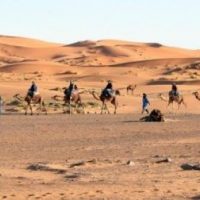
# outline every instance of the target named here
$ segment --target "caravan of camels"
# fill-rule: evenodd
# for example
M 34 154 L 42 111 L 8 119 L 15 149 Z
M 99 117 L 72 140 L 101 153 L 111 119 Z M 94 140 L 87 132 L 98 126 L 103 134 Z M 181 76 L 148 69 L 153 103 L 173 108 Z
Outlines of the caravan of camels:
M 94 99 L 102 103 L 101 108 L 101 114 L 106 113 L 111 114 L 107 104 L 110 103 L 114 106 L 114 114 L 117 114 L 118 102 L 117 96 L 120 95 L 120 90 L 125 88 L 115 89 L 113 87 L 112 81 L 109 80 L 107 85 L 99 94 L 94 90 L 86 90 L 80 91 L 78 87 L 74 81 L 70 81 L 69 87 L 63 88 L 63 96 L 57 95 L 52 96 L 52 100 L 59 102 L 63 102 L 63 112 L 66 113 L 72 114 L 74 109 L 75 111 L 79 108 L 82 108 L 82 113 L 84 113 L 84 104 L 82 100 L 81 94 L 87 93 L 91 95 Z M 46 114 L 49 113 L 44 100 L 38 92 L 38 87 L 34 80 L 31 86 L 28 90 L 27 95 L 24 97 L 19 94 L 16 94 L 12 97 L 22 103 L 25 102 L 25 106 L 24 107 L 26 116 L 30 108 L 30 114 L 33 115 L 33 105 L 38 106 L 36 109 L 38 115 L 43 112 Z M 187 106 L 183 95 L 179 92 L 177 87 L 175 83 L 172 83 L 172 88 L 168 94 L 168 98 L 161 93 L 157 95 L 159 99 L 168 103 L 167 106 L 173 105 L 175 103 L 177 104 L 179 109 L 181 105 Z M 138 86 L 133 84 L 126 87 L 128 96 L 130 91 L 133 96 L 134 92 Z M 192 93 L 197 100 L 200 101 L 200 95 L 198 91 Z

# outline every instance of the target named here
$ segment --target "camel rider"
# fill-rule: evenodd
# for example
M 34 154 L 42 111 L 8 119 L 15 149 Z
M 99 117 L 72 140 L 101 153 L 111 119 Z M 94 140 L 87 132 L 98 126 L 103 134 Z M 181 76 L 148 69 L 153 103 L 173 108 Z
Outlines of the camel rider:
M 37 94 L 38 90 L 38 88 L 35 82 L 33 81 L 32 80 L 32 84 L 28 91 L 28 95 L 32 98 Z
M 75 86 L 74 82 L 72 81 L 70 81 L 70 83 L 68 87 L 68 89 L 67 87 L 65 91 L 64 92 L 65 96 L 70 97 L 71 97 L 72 93 L 74 92 Z
M 104 96 L 109 98 L 113 96 L 114 96 L 114 92 L 113 88 L 112 81 L 109 80 L 106 87 L 104 88 L 102 92 Z
M 179 96 L 179 94 L 177 86 L 174 82 L 172 85 L 172 95 L 177 96 Z

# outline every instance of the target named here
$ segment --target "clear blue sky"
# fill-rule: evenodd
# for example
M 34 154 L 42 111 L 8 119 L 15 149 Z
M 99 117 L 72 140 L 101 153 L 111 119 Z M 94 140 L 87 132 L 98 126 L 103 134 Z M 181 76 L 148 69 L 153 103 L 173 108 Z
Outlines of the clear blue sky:
M 117 39 L 146 42 L 158 42 L 172 46 L 177 46 L 196 49 L 200 49 L 200 14 L 199 10 L 200 6 L 200 0 L 1 0 L 0 5 L 0 34 L 23 36 L 41 39 L 58 42 L 69 43 L 81 40 Z

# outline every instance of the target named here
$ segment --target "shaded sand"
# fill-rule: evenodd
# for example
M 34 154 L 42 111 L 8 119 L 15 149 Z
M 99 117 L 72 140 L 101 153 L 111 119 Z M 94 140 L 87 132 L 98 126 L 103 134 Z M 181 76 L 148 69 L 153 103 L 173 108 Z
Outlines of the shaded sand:
M 179 167 L 184 162 L 199 162 L 200 152 L 198 148 L 200 144 L 199 123 L 200 115 L 168 115 L 167 117 L 170 121 L 163 123 L 141 123 L 137 121 L 140 116 L 136 115 L 120 115 L 114 116 L 102 115 L 71 116 L 63 115 L 35 116 L 27 117 L 20 115 L 2 117 L 0 123 L 1 128 L 0 153 L 1 160 L 0 165 L 0 199 L 15 199 L 121 199 L 148 199 L 152 200 L 169 199 L 190 199 L 200 194 L 199 181 L 199 171 L 184 171 Z M 156 162 L 170 156 L 173 162 L 156 164 Z M 126 165 L 129 160 L 135 163 L 132 166 Z

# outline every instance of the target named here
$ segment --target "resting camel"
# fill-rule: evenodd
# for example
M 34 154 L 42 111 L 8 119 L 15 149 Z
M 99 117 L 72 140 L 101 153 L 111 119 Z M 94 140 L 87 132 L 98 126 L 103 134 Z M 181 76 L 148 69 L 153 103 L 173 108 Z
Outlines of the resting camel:
M 127 89 L 127 95 L 129 94 L 129 90 L 133 96 L 135 90 L 137 86 L 137 85 L 130 84 L 132 85 L 128 85 L 126 89 Z
M 168 94 L 169 96 L 168 100 L 161 94 L 159 94 L 160 99 L 164 101 L 168 102 L 168 106 L 172 104 L 172 106 L 174 102 L 178 104 L 178 110 L 180 107 L 182 103 L 185 107 L 186 105 L 186 104 L 184 100 L 184 97 L 182 95 L 176 96 L 174 96 L 171 90 Z
M 103 110 L 106 109 L 107 111 L 109 115 L 110 113 L 110 112 L 107 105 L 107 102 L 111 102 L 112 105 L 114 105 L 114 114 L 116 114 L 118 105 L 117 97 L 116 96 L 119 95 L 120 95 L 120 91 L 118 90 L 115 91 L 115 96 L 114 96 L 109 98 L 104 96 L 103 93 L 99 96 L 97 95 L 95 91 L 92 91 L 91 93 L 93 97 L 97 100 L 102 102 L 101 113 L 102 114 L 103 114 Z
M 197 91 L 192 93 L 195 97 L 196 99 L 200 101 L 200 96 L 199 92 L 198 93 Z
M 71 94 L 71 98 L 70 96 L 63 96 L 65 97 L 57 95 L 56 95 L 51 98 L 57 101 L 64 101 L 64 105 L 68 105 L 69 107 L 69 114 L 73 113 L 70 111 L 72 111 L 71 108 L 71 106 L 72 101 L 75 105 L 76 110 L 78 106 L 82 107 L 84 113 L 84 106 L 82 102 L 81 95 L 79 95 L 85 92 L 75 92 Z
M 24 101 L 28 104 L 25 107 L 25 114 L 26 116 L 28 112 L 28 108 L 30 108 L 31 114 L 32 116 L 33 114 L 32 104 L 37 105 L 39 105 L 39 108 L 37 108 L 38 113 L 36 114 L 39 114 L 39 112 L 45 112 L 45 114 L 47 114 L 47 110 L 45 106 L 45 104 L 41 96 L 39 95 L 34 96 L 33 98 L 29 95 L 28 94 L 24 97 L 23 97 L 19 94 L 14 95 L 13 97 L 22 102 Z

